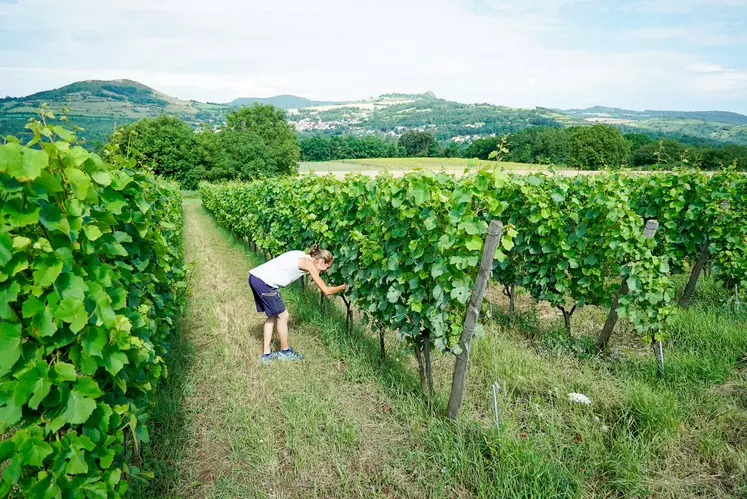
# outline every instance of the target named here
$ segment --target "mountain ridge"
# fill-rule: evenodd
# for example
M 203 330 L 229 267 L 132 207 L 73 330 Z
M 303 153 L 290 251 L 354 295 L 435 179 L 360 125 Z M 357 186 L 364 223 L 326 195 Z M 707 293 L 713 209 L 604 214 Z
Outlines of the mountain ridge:
M 235 99 L 223 105 L 235 107 L 236 106 L 249 105 L 254 103 L 269 104 L 285 110 L 291 109 L 308 107 L 322 105 L 335 105 L 343 103 L 336 101 L 316 101 L 290 94 L 283 94 L 269 97 L 244 97 Z
M 562 127 L 605 123 L 616 126 L 626 132 L 639 132 L 654 136 L 662 135 L 714 142 L 729 142 L 747 145 L 747 116 L 729 111 L 678 111 L 656 110 L 637 111 L 601 106 L 563 110 L 537 106 L 533 109 L 513 108 L 485 103 L 467 104 L 440 99 L 431 91 L 418 94 L 391 93 L 357 101 L 317 101 L 289 94 L 266 97 L 243 97 L 223 104 L 175 98 L 134 80 L 119 79 L 115 80 L 87 80 L 74 82 L 59 88 L 37 92 L 24 97 L 8 97 L 0 99 L 0 135 L 26 133 L 24 126 L 43 102 L 56 110 L 65 107 L 72 121 L 86 129 L 81 135 L 90 140 L 103 141 L 115 127 L 164 113 L 176 116 L 195 126 L 206 123 L 217 126 L 224 121 L 226 113 L 239 106 L 256 102 L 274 105 L 285 110 L 288 118 L 301 134 L 328 133 L 348 133 L 358 135 L 377 133 L 399 134 L 404 129 L 432 130 L 439 140 L 457 140 L 468 141 L 480 136 L 510 133 L 532 126 L 553 126 Z
M 693 111 L 665 110 L 650 110 L 638 111 L 621 108 L 611 107 L 597 105 L 591 107 L 580 109 L 556 109 L 557 111 L 574 116 L 589 116 L 608 117 L 612 119 L 629 119 L 640 120 L 660 118 L 668 118 L 691 119 L 730 124 L 733 125 L 747 125 L 747 116 L 736 112 L 715 110 Z

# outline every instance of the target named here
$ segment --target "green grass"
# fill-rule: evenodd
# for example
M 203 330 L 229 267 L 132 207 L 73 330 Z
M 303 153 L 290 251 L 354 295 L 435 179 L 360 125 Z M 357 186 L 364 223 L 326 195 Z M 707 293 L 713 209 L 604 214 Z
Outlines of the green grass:
M 456 171 L 460 172 L 466 169 L 474 170 L 486 166 L 499 166 L 508 170 L 528 170 L 545 171 L 548 167 L 537 165 L 508 162 L 497 162 L 462 158 L 374 158 L 370 159 L 341 160 L 322 162 L 301 162 L 299 172 L 345 172 L 368 171 L 408 171 L 417 169 L 432 170 L 447 170 L 452 172 Z
M 562 318 L 521 294 L 518 317 L 509 323 L 498 313 L 486 326 L 486 337 L 475 340 L 466 397 L 458 424 L 444 418 L 454 358 L 435 355 L 434 373 L 438 396 L 429 406 L 421 401 L 414 357 L 388 332 L 386 359 L 380 363 L 378 337 L 360 325 L 348 336 L 339 299 L 325 316 L 319 311 L 319 295 L 314 289 L 302 293 L 295 285 L 282 293 L 291 314 L 291 344 L 308 356 L 302 363 L 276 363 L 265 369 L 257 364 L 262 317 L 254 313 L 245 281 L 246 271 L 261 259 L 215 225 L 196 199 L 185 200 L 187 256 L 197 262 L 188 304 L 168 360 L 171 375 L 159 391 L 150 446 L 143 451 L 144 467 L 156 470 L 155 481 L 135 486 L 135 497 L 647 497 L 744 497 L 747 492 L 747 383 L 747 311 L 737 312 L 720 305 L 726 294 L 708 277 L 699 284 L 691 308 L 675 315 L 666 349 L 667 379 L 656 378 L 653 356 L 622 323 L 611 341 L 619 351 L 609 360 L 583 352 L 583 336 L 592 336 L 604 322 L 605 311 L 586 306 L 574 316 L 575 338 L 561 338 Z M 499 428 L 495 423 L 490 385 L 500 382 Z M 593 401 L 589 407 L 570 404 L 567 393 L 582 392 Z

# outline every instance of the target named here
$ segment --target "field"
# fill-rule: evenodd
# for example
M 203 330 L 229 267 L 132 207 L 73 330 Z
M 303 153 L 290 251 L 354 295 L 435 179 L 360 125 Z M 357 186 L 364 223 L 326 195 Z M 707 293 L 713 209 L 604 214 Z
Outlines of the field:
M 392 334 L 386 335 L 386 361 L 380 363 L 378 337 L 360 324 L 351 335 L 345 334 L 344 313 L 338 298 L 330 313 L 321 315 L 317 290 L 287 289 L 282 293 L 291 313 L 291 344 L 308 357 L 300 363 L 273 363 L 269 368 L 258 363 L 263 315 L 255 313 L 246 282 L 247 271 L 263 259 L 215 223 L 196 198 L 185 200 L 185 258 L 194 263 L 187 308 L 180 322 L 180 334 L 167 360 L 171 374 L 160 392 L 149 446 L 144 448 L 144 467 L 156 471 L 156 479 L 135 486 L 134 497 L 642 497 L 743 497 L 747 490 L 747 407 L 746 392 L 747 312 L 720 305 L 730 294 L 709 277 L 700 281 L 691 308 L 678 313 L 670 327 L 666 353 L 669 377 L 658 381 L 651 353 L 628 328 L 622 331 L 610 360 L 589 354 L 587 338 L 604 319 L 605 311 L 592 306 L 581 309 L 573 339 L 564 334 L 562 317 L 551 308 L 519 293 L 516 318 L 509 320 L 504 313 L 507 305 L 498 288 L 489 290 L 494 313 L 485 312 L 486 335 L 474 342 L 467 396 L 459 423 L 450 423 L 442 417 L 453 365 L 452 356 L 436 355 L 433 365 L 437 396 L 429 408 L 421 399 L 415 359 Z M 593 401 L 589 406 L 570 404 L 569 392 L 583 393 Z M 500 385 L 497 426 L 490 387 L 496 380 Z
M 497 166 L 512 171 L 542 171 L 548 168 L 544 166 L 509 162 L 499 162 L 460 158 L 373 158 L 371 159 L 357 159 L 320 162 L 301 162 L 299 170 L 301 174 L 313 172 L 320 174 L 327 173 L 340 173 L 357 172 L 370 175 L 374 175 L 383 172 L 406 172 L 420 169 L 424 170 L 443 171 L 450 173 L 460 174 L 467 170 L 472 171 L 488 166 Z

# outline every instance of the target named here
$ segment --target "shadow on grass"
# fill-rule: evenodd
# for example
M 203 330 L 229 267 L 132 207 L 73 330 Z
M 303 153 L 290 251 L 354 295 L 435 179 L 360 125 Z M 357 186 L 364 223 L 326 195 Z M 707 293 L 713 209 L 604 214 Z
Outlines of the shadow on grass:
M 320 294 L 313 290 L 301 291 L 296 288 L 285 293 L 294 307 L 299 321 L 319 327 L 322 333 L 322 342 L 334 356 L 356 364 L 351 374 L 363 377 L 373 377 L 383 386 L 389 390 L 395 390 L 397 394 L 407 393 L 419 394 L 419 381 L 405 365 L 392 357 L 391 352 L 382 359 L 378 335 L 374 336 L 366 327 L 360 324 L 355 324 L 351 333 L 346 332 L 345 310 L 340 298 L 334 297 L 327 297 L 328 302 L 324 315 L 320 310 Z

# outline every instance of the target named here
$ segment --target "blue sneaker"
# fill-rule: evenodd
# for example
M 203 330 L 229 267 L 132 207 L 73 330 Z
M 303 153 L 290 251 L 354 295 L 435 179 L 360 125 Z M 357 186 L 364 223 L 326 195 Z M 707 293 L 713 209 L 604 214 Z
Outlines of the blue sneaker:
M 272 360 L 276 358 L 277 358 L 278 353 L 274 351 L 270 350 L 272 351 L 268 354 L 261 354 L 260 359 L 261 363 L 265 365 L 269 365 L 271 361 Z
M 280 350 L 276 353 L 276 357 L 278 360 L 285 361 L 300 360 L 304 358 L 303 355 L 293 350 L 291 346 L 286 350 Z

